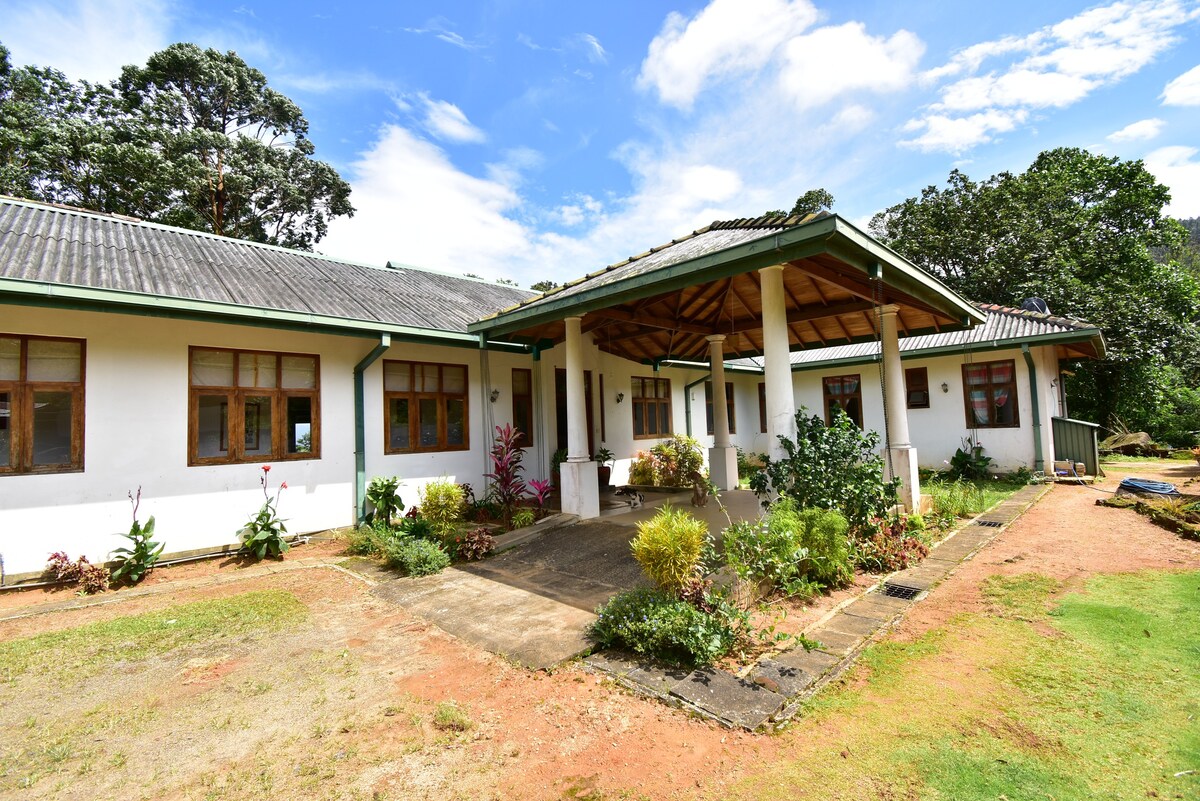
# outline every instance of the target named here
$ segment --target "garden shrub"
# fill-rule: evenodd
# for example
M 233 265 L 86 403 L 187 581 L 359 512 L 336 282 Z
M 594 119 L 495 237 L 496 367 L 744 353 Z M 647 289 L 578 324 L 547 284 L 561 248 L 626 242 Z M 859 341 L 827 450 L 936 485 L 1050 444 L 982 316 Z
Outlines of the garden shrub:
M 458 556 L 464 560 L 469 561 L 483 559 L 495 549 L 495 540 L 490 531 L 487 527 L 480 526 L 456 537 L 455 542 Z
M 346 538 L 347 542 L 346 551 L 352 555 L 371 556 L 382 556 L 390 543 L 403 536 L 403 532 L 380 520 L 361 524 L 347 533 Z
M 958 479 L 952 482 L 940 481 L 928 482 L 922 490 L 931 497 L 931 511 L 934 518 L 943 526 L 953 523 L 956 518 L 967 517 L 982 511 L 985 501 L 984 492 L 971 482 Z
M 240 529 L 237 533 L 242 542 L 239 552 L 260 561 L 267 557 L 280 558 L 290 547 L 284 538 L 287 532 L 283 519 L 278 516 L 277 510 L 282 491 L 287 488 L 286 482 L 281 482 L 273 499 L 269 494 L 268 475 L 271 469 L 271 465 L 263 465 L 261 469 L 260 483 L 264 496 L 264 503 L 247 524 Z
M 109 570 L 103 566 L 91 564 L 85 556 L 81 556 L 73 563 L 65 552 L 55 552 L 49 557 L 46 570 L 55 580 L 77 586 L 80 593 L 85 595 L 103 592 L 109 588 Z
M 781 496 L 793 498 L 802 509 L 832 509 L 840 511 L 847 521 L 852 534 L 869 529 L 871 520 L 886 516 L 890 508 L 896 504 L 899 479 L 883 480 L 884 461 L 878 453 L 879 437 L 876 432 L 864 432 L 844 413 L 837 414 L 832 424 L 827 426 L 820 417 L 808 414 L 802 406 L 795 415 L 796 439 L 780 436 L 779 442 L 786 455 L 778 460 L 767 458 L 764 469 L 750 478 L 751 488 L 761 497 L 772 491 Z
M 758 523 L 738 523 L 726 530 L 724 538 L 725 555 L 730 566 L 741 579 L 758 584 L 765 582 L 772 589 L 791 595 L 810 596 L 823 587 L 842 586 L 851 580 L 853 573 L 846 519 L 836 511 L 815 509 L 800 510 L 793 499 L 781 497 Z
M 970 480 L 986 478 L 989 474 L 989 468 L 993 461 L 991 457 L 983 455 L 984 446 L 970 437 L 966 437 L 961 441 L 961 445 L 949 461 L 949 468 L 946 473 L 952 478 L 957 479 L 961 478 Z
M 696 575 L 707 534 L 707 525 L 683 510 L 666 505 L 650 519 L 638 524 L 638 534 L 630 544 L 634 557 L 650 580 L 666 593 L 677 595 L 686 582 Z
M 512 527 L 515 529 L 524 528 L 532 525 L 536 519 L 536 513 L 534 509 L 526 508 L 522 508 L 513 513 L 512 518 Z
M 445 478 L 428 482 L 420 492 L 419 515 L 426 520 L 436 535 L 444 540 L 448 539 L 453 533 L 455 524 L 461 520 L 464 502 L 464 490 L 457 484 Z
M 926 557 L 930 551 L 928 545 L 908 529 L 904 521 L 890 522 L 884 519 L 873 520 L 873 529 L 868 535 L 860 537 L 855 543 L 854 562 L 865 571 L 875 573 L 888 573 L 908 568 Z
M 450 565 L 450 557 L 438 544 L 430 540 L 411 538 L 399 538 L 387 544 L 384 554 L 385 563 L 390 567 L 397 567 L 406 575 L 415 577 L 435 574 Z
M 529 492 L 522 476 L 524 451 L 520 444 L 524 434 L 510 424 L 503 426 L 496 426 L 494 442 L 489 457 L 491 461 L 492 471 L 484 475 L 492 481 L 489 498 L 498 508 L 501 521 L 508 531 L 513 527 L 512 518 L 514 511 Z
M 399 515 L 404 504 L 397 491 L 400 481 L 399 477 L 394 476 L 389 478 L 381 477 L 376 477 L 371 480 L 366 489 L 366 498 L 372 509 L 371 518 L 372 522 L 380 522 L 389 523 L 393 517 Z
M 668 440 L 653 447 L 650 452 L 654 458 L 655 484 L 659 486 L 676 487 L 690 487 L 693 483 L 693 476 L 703 469 L 703 456 L 698 440 L 686 435 L 675 434 Z
M 629 483 L 634 485 L 647 486 L 654 486 L 655 478 L 654 459 L 650 454 L 644 451 L 639 451 L 631 463 L 629 474 Z
M 597 611 L 598 618 L 590 631 L 602 647 L 621 647 L 674 664 L 690 665 L 709 665 L 731 650 L 737 638 L 735 619 L 724 608 L 709 614 L 687 602 L 656 589 L 640 588 L 618 594 Z

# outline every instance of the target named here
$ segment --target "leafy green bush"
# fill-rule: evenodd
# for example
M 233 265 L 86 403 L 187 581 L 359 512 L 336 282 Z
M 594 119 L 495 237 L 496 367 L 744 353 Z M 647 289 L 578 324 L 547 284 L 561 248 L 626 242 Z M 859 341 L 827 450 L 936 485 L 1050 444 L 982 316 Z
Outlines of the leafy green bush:
M 948 475 L 952 478 L 978 479 L 985 478 L 989 475 L 989 468 L 993 461 L 991 457 L 983 455 L 984 446 L 967 436 L 949 461 Z
M 786 456 L 778 460 L 767 458 L 765 469 L 751 477 L 750 486 L 760 497 L 772 491 L 795 500 L 799 508 L 834 509 L 840 511 L 849 524 L 852 533 L 869 529 L 872 518 L 885 517 L 896 501 L 897 478 L 887 482 L 882 478 L 884 462 L 877 452 L 880 438 L 876 432 L 863 432 L 845 413 L 839 413 L 828 427 L 821 418 L 811 415 L 802 407 L 795 413 L 796 438 L 778 437 Z
M 426 520 L 436 535 L 444 540 L 452 535 L 455 524 L 461 520 L 464 502 L 464 492 L 461 486 L 447 479 L 440 479 L 427 483 L 421 491 L 419 508 L 420 516 Z
M 644 486 L 653 486 L 655 482 L 655 465 L 653 457 L 647 452 L 639 451 L 631 463 L 629 474 L 629 484 Z
M 724 536 L 725 555 L 730 566 L 741 579 L 756 583 L 765 582 L 772 588 L 788 595 L 812 595 L 822 587 L 837 587 L 848 583 L 853 575 L 850 546 L 847 536 L 848 525 L 844 517 L 835 511 L 815 509 L 800 510 L 791 498 L 780 498 L 758 524 L 739 523 L 727 529 Z
M 693 665 L 708 665 L 729 652 L 737 639 L 736 618 L 725 606 L 714 613 L 707 613 L 688 603 L 656 589 L 640 588 L 619 594 L 597 610 L 598 618 L 591 628 L 591 633 L 602 647 L 621 647 L 674 664 Z
M 385 563 L 390 567 L 399 568 L 406 576 L 424 576 L 438 573 L 450 564 L 450 556 L 436 543 L 426 539 L 406 538 L 399 538 L 387 544 L 384 554 Z
M 874 529 L 869 535 L 861 537 L 855 541 L 854 561 L 863 570 L 875 573 L 888 573 L 905 569 L 925 558 L 929 552 L 928 545 L 908 529 L 905 521 L 890 522 L 880 519 L 875 521 Z
M 124 535 L 130 542 L 131 548 L 122 547 L 113 551 L 116 565 L 111 574 L 111 580 L 115 582 L 127 581 L 131 584 L 138 584 L 158 561 L 166 544 L 150 541 L 155 525 L 155 519 L 152 515 L 144 526 L 138 521 L 137 514 L 140 503 L 141 487 L 138 487 L 136 499 L 131 491 L 128 496 L 133 507 L 132 513 L 133 519 L 130 531 Z
M 382 556 L 388 544 L 403 535 L 401 531 L 382 521 L 376 521 L 369 523 L 364 523 L 348 532 L 346 536 L 346 551 L 351 554 L 365 556 Z
M 650 452 L 655 459 L 655 484 L 659 486 L 682 487 L 690 487 L 693 483 L 693 476 L 703 469 L 703 456 L 698 441 L 686 435 L 675 434 L 668 440 L 653 447 Z
M 707 525 L 683 510 L 666 505 L 650 519 L 637 525 L 638 534 L 630 544 L 634 557 L 650 580 L 665 592 L 676 596 L 687 581 L 696 575 L 707 533 Z
M 400 481 L 399 477 L 394 476 L 389 478 L 381 477 L 376 477 L 371 480 L 366 490 L 366 497 L 372 508 L 372 521 L 389 523 L 393 517 L 398 515 L 402 509 L 404 504 L 397 492 Z
M 524 528 L 533 525 L 536 519 L 536 513 L 534 509 L 528 508 L 522 508 L 513 513 L 512 518 L 512 525 L 514 529 Z
M 967 517 L 983 511 L 985 500 L 984 492 L 973 483 L 960 479 L 951 482 L 935 481 L 926 483 L 923 488 L 924 493 L 931 497 L 931 511 L 934 518 L 943 526 L 952 523 L 956 518 Z

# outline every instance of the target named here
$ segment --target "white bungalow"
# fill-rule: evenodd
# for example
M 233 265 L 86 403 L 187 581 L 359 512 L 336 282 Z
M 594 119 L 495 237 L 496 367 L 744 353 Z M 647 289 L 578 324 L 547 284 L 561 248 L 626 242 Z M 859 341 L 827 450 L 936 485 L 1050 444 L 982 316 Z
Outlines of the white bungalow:
M 0 584 L 37 576 L 53 550 L 104 561 L 130 523 L 126 492 L 143 487 L 142 516 L 154 514 L 169 556 L 236 547 L 236 531 L 261 504 L 260 467 L 269 463 L 271 484 L 287 481 L 280 508 L 293 534 L 349 525 L 359 517 L 368 476 L 401 475 L 410 504 L 423 482 L 444 476 L 482 486 L 494 425 L 512 422 L 529 433 L 528 473 L 545 478 L 553 451 L 564 446 L 563 507 L 584 518 L 599 514 L 594 451 L 605 445 L 619 456 L 614 481 L 624 482 L 631 456 L 674 431 L 699 430 L 706 380 L 727 389 L 712 399 L 711 475 L 725 489 L 737 481 L 733 445 L 762 452 L 790 429 L 796 406 L 846 408 L 862 424 L 885 432 L 908 505 L 919 502 L 918 465 L 940 466 L 968 432 L 976 432 L 1001 468 L 1036 467 L 1056 450 L 1049 419 L 1066 414 L 1058 380 L 1060 359 L 1099 355 L 1103 346 L 1099 330 L 1070 320 L 970 304 L 839 217 L 743 220 L 718 224 L 541 296 L 510 287 L 396 265 L 378 268 L 119 217 L 0 197 Z

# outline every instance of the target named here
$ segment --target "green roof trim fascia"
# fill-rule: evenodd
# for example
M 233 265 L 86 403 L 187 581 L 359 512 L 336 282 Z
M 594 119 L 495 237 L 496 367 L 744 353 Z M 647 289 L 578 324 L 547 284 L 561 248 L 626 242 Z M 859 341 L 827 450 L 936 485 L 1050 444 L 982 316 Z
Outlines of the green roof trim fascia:
M 389 333 L 395 341 L 479 348 L 479 335 L 470 333 L 412 327 L 378 321 L 358 320 L 311 313 L 253 307 L 229 303 L 148 294 L 0 277 L 0 304 L 31 306 L 212 322 L 370 338 L 377 338 L 382 333 Z M 502 342 L 492 342 L 489 346 L 524 352 L 528 348 Z
M 994 350 L 1018 348 L 1024 345 L 1044 345 L 1067 344 L 1092 340 L 1097 349 L 1098 357 L 1103 358 L 1106 352 L 1106 343 L 1098 329 L 1073 332 L 1060 332 L 967 344 L 942 345 L 901 352 L 901 361 L 963 353 L 979 354 Z M 851 366 L 878 363 L 879 354 L 871 355 L 837 358 L 792 365 L 790 371 L 795 372 L 823 369 L 834 366 Z
M 898 271 L 904 280 L 890 284 L 969 326 L 985 321 L 984 314 L 932 277 L 834 214 L 744 243 L 642 274 L 638 274 L 560 298 L 550 294 L 545 299 L 498 313 L 469 325 L 468 331 L 499 335 L 608 307 L 625 301 L 682 289 L 686 287 L 828 252 L 837 255 L 867 273 L 872 262 L 885 265 L 885 276 L 889 270 Z M 610 270 L 605 269 L 587 276 L 574 284 L 603 275 Z

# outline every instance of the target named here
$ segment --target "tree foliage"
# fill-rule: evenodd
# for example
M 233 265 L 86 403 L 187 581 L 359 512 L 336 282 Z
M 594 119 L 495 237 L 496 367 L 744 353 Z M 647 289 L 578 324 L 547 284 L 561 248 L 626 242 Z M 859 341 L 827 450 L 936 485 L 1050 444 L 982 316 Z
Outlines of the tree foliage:
M 293 102 L 268 86 L 265 76 L 232 52 L 223 53 L 189 44 L 175 44 L 151 56 L 145 67 L 126 66 L 118 80 L 106 85 L 70 81 L 54 68 L 12 67 L 6 48 L 0 47 L 0 192 L 42 201 L 63 203 L 287 247 L 309 249 L 326 234 L 329 219 L 353 214 L 349 186 L 330 165 L 314 159 L 306 118 Z
M 1001 173 L 979 183 L 957 170 L 951 171 L 946 188 L 928 187 L 916 198 L 911 198 L 876 215 L 870 224 L 874 235 L 969 299 L 1016 306 L 1029 297 L 1042 297 L 1054 313 L 1084 320 L 1103 328 L 1108 345 L 1108 358 L 1079 365 L 1072 389 L 1073 409 L 1107 425 L 1149 426 L 1154 408 L 1165 402 L 1171 387 L 1167 365 L 1177 365 L 1196 378 L 1198 293 L 1195 278 L 1173 260 L 1157 261 L 1153 254 L 1176 252 L 1187 238 L 1184 227 L 1162 214 L 1170 194 L 1140 162 L 1100 156 L 1073 147 L 1044 151 L 1023 174 Z
M 764 216 L 805 216 L 823 211 L 830 211 L 835 201 L 833 195 L 823 188 L 809 189 L 797 198 L 790 212 L 785 212 L 781 210 L 773 210 L 766 212 Z

